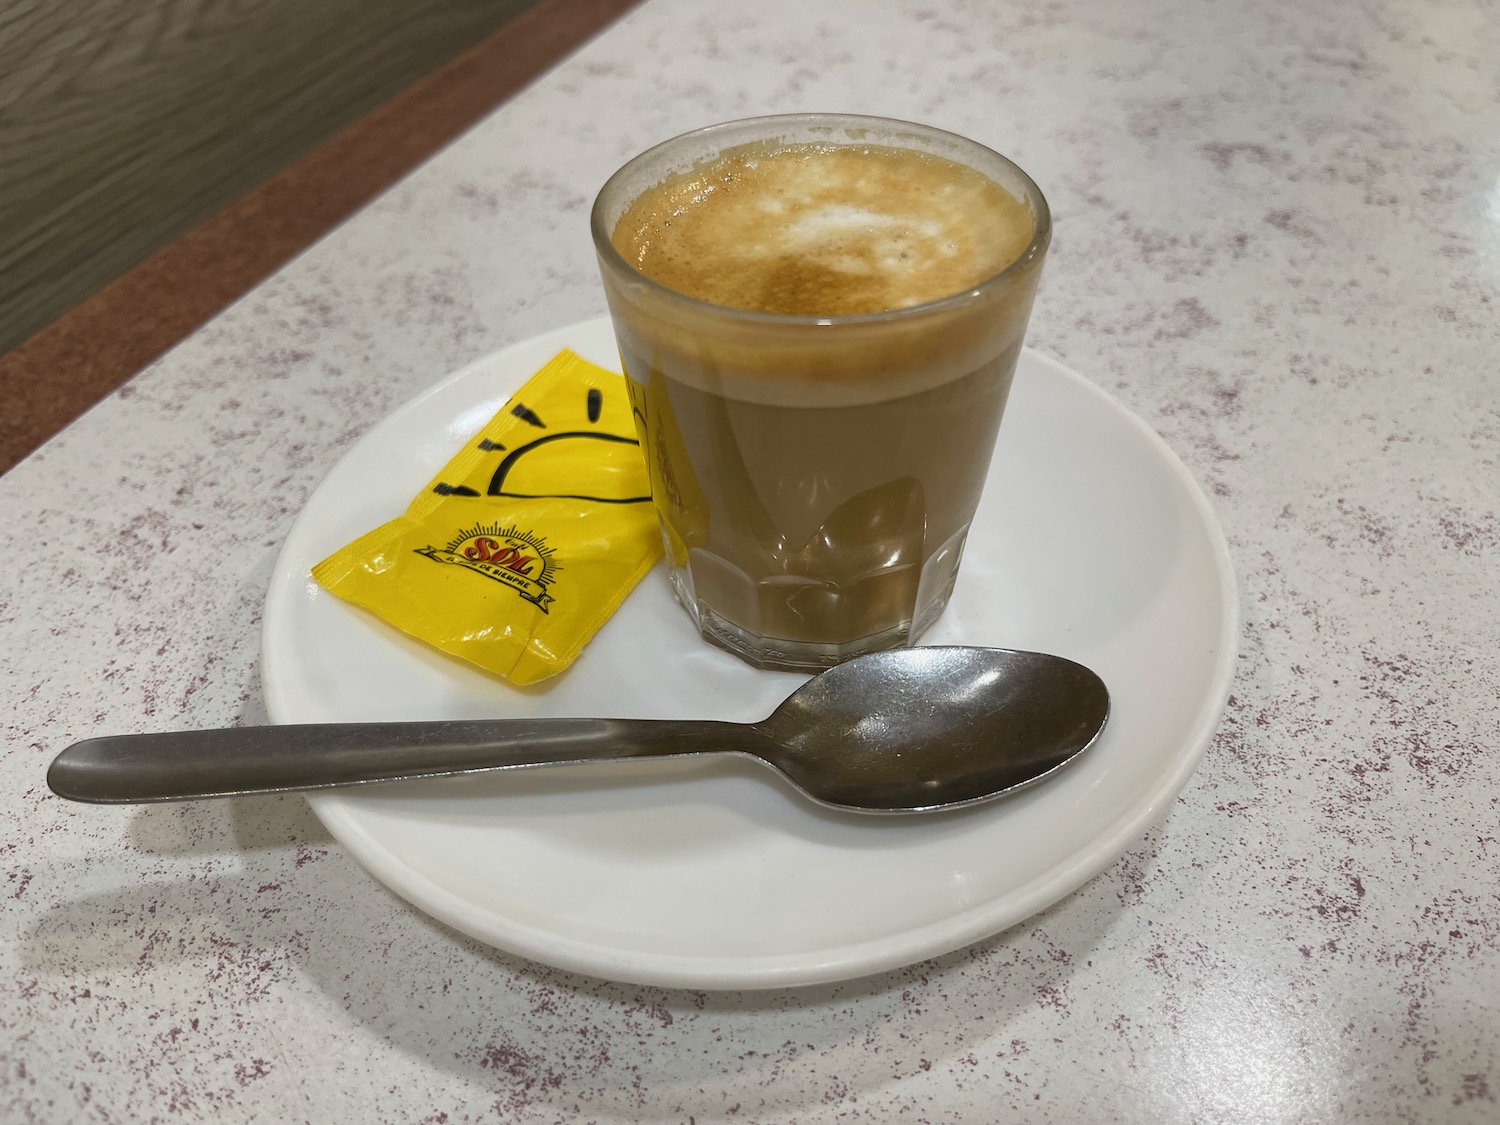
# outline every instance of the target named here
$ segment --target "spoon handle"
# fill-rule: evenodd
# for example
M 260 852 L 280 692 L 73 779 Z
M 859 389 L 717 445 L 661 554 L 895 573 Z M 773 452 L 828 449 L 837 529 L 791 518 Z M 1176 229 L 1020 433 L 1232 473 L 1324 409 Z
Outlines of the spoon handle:
M 748 726 L 727 722 L 569 718 L 353 724 L 262 726 L 98 737 L 73 744 L 56 756 L 46 776 L 50 789 L 63 798 L 92 803 L 127 803 L 168 801 L 303 790 L 518 767 L 736 750 L 753 754 L 760 737 Z

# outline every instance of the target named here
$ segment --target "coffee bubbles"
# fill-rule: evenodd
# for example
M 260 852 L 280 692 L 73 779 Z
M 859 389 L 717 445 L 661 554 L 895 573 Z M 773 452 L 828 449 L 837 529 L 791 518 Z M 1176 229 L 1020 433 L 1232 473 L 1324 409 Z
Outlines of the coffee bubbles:
M 958 294 L 1002 271 L 1025 251 L 1035 227 L 1028 205 L 970 167 L 924 152 L 874 145 L 791 145 L 768 149 L 751 146 L 674 177 L 642 194 L 618 221 L 611 237 L 617 250 L 644 275 L 680 293 L 722 306 L 783 315 L 833 317 L 901 309 Z

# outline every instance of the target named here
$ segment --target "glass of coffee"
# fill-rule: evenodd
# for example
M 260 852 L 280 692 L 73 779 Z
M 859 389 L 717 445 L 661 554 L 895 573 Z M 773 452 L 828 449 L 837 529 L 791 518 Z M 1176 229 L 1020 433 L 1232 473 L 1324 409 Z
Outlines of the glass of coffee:
M 677 596 L 705 637 L 764 669 L 817 670 L 863 653 L 913 642 L 940 615 L 952 592 L 967 532 L 979 501 L 1051 231 L 1047 204 L 1031 178 L 1005 157 L 968 139 L 917 124 L 853 115 L 804 113 L 713 125 L 668 141 L 631 160 L 604 185 L 592 210 L 592 231 Z

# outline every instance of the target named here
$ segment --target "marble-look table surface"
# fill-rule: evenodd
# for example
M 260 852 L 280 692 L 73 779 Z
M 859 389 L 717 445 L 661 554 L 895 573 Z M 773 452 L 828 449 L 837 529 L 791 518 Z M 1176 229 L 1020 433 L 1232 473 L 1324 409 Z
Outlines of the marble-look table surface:
M 1470 0 L 1347 3 L 1060 0 L 765 0 L 741 6 L 650 0 L 0 479 L 0 668 L 5 698 L 0 796 L 0 1122 L 982 1122 L 1500 1121 L 1500 66 L 1500 9 Z M 1057 232 L 1029 342 L 1095 380 L 1159 431 L 1211 494 L 1237 567 L 1244 611 L 1237 674 L 1223 727 L 1171 813 L 1109 870 L 1027 924 L 932 962 L 842 985 L 763 993 L 692 993 L 607 983 L 533 965 L 461 938 L 389 894 L 346 855 L 295 796 L 146 809 L 73 807 L 48 794 L 45 764 L 69 740 L 109 732 L 262 722 L 257 625 L 276 549 L 311 488 L 364 429 L 431 381 L 504 344 L 604 311 L 585 223 L 593 190 L 625 157 L 666 136 L 716 119 L 799 109 L 846 109 L 923 120 L 971 135 L 1015 157 L 1049 193 Z

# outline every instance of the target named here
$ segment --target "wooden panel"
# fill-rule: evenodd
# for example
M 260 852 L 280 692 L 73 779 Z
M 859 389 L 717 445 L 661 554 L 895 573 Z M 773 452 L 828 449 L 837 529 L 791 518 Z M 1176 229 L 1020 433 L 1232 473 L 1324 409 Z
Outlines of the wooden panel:
M 67 0 L 0 0 L 0 353 L 160 246 L 173 239 L 386 98 L 480 39 L 524 7 L 530 0 Z

